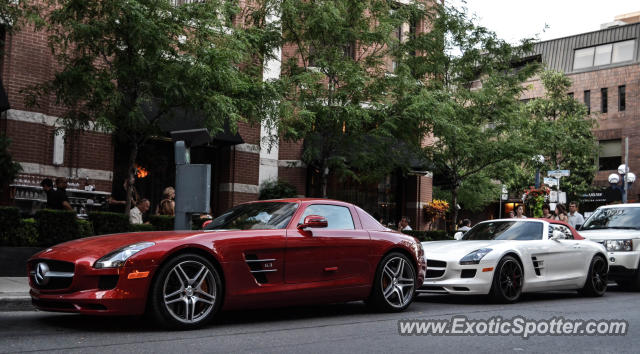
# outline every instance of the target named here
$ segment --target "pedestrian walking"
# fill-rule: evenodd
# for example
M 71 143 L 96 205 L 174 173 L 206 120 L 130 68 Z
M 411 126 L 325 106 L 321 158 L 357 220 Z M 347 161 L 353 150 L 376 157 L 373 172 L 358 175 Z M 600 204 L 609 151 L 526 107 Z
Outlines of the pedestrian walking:
M 569 204 L 568 224 L 569 223 L 572 227 L 576 228 L 584 223 L 584 219 L 583 215 L 578 212 L 578 207 L 577 202 L 573 201 Z
M 398 224 L 398 231 L 409 231 L 413 229 L 409 226 L 409 218 L 403 215 L 399 223 Z
M 150 203 L 148 199 L 145 198 L 140 200 L 136 206 L 130 210 L 129 220 L 131 224 L 143 224 L 143 215 L 148 211 L 150 207 Z
M 156 214 L 160 215 L 175 216 L 175 189 L 172 187 L 166 187 L 163 192 L 163 198 L 158 206 L 156 210 Z
M 557 204 L 555 209 L 554 212 L 555 213 L 554 220 L 560 220 L 558 221 L 568 222 L 568 218 L 564 207 L 562 204 Z

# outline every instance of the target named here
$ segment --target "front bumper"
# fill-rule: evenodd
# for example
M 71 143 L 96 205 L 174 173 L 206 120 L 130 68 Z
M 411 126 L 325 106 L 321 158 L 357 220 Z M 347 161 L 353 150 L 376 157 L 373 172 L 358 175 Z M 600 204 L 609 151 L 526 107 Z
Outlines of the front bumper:
M 425 278 L 423 285 L 416 291 L 419 293 L 445 293 L 467 295 L 489 294 L 495 269 L 493 265 L 483 260 L 478 265 L 459 265 L 458 261 L 452 262 L 447 262 L 444 272 L 441 276 Z M 427 270 L 431 269 L 428 259 L 427 264 Z
M 634 276 L 637 271 L 640 258 L 640 251 L 631 251 L 629 252 L 607 252 L 607 257 L 610 265 L 609 272 L 609 279 L 613 280 L 620 279 L 628 279 Z
M 128 267 L 109 269 L 95 269 L 90 266 L 77 263 L 70 285 L 63 288 L 53 289 L 48 289 L 37 285 L 34 280 L 34 275 L 29 275 L 30 295 L 34 306 L 39 309 L 45 311 L 79 313 L 95 315 L 139 315 L 144 313 L 149 286 L 156 267 L 143 269 Z M 148 272 L 147 276 L 129 279 L 129 274 L 134 273 L 138 274 Z M 32 263 L 30 262 L 28 269 L 31 274 Z

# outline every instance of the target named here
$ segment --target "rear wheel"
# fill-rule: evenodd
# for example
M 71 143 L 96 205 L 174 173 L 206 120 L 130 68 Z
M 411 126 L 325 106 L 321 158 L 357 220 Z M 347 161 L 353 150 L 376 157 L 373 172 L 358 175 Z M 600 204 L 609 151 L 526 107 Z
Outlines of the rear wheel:
M 416 272 L 413 263 L 403 254 L 394 252 L 384 257 L 378 266 L 375 277 L 371 295 L 367 300 L 367 304 L 379 311 L 394 312 L 402 311 L 408 307 L 415 297 L 416 281 Z
M 514 303 L 520 298 L 522 291 L 524 277 L 522 267 L 516 258 L 508 255 L 502 258 L 495 269 L 491 290 L 489 294 L 492 299 L 496 302 L 503 303 Z
M 221 279 L 217 270 L 210 261 L 203 257 L 195 254 L 184 254 L 171 259 L 160 268 L 151 288 L 150 297 L 150 304 L 151 314 L 157 322 L 163 326 L 171 328 L 189 329 L 199 327 L 210 321 L 218 311 L 221 305 L 223 290 Z
M 586 296 L 597 297 L 604 295 L 607 288 L 608 272 L 606 260 L 601 255 L 597 255 L 592 258 L 584 287 L 580 291 L 580 293 Z

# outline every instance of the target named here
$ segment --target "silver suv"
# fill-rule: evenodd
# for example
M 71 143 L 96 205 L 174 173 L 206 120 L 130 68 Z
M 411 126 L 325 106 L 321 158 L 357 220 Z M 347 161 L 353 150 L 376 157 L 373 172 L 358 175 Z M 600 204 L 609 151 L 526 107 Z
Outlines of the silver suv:
M 640 273 L 639 269 L 640 253 L 640 204 L 618 204 L 599 207 L 585 222 L 578 232 L 586 238 L 604 245 L 608 253 L 609 265 L 609 279 L 614 281 L 624 288 L 640 291 Z

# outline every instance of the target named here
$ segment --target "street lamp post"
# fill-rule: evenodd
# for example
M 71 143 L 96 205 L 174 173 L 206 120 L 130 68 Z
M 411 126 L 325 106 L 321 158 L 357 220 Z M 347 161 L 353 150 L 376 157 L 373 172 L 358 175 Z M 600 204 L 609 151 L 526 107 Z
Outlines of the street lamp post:
M 545 159 L 543 155 L 537 155 L 532 158 L 532 159 L 536 165 L 535 186 L 536 189 L 540 188 L 540 170 L 545 161 Z
M 620 191 L 623 203 L 627 203 L 627 192 L 630 186 L 635 182 L 636 176 L 633 172 L 630 172 L 628 166 L 625 164 L 623 164 L 618 167 L 618 174 L 614 173 L 609 175 L 608 180 L 612 188 Z

